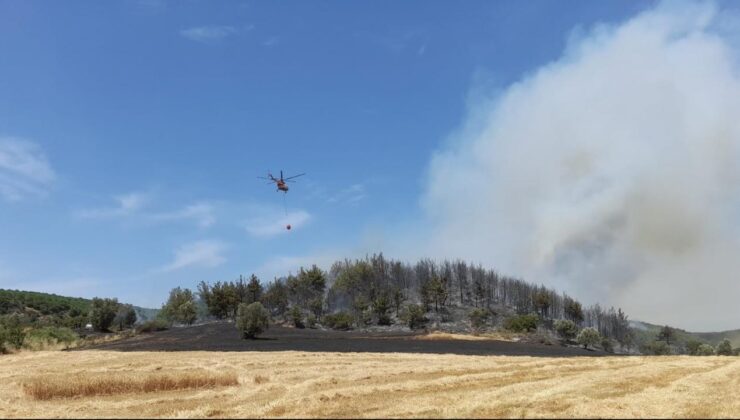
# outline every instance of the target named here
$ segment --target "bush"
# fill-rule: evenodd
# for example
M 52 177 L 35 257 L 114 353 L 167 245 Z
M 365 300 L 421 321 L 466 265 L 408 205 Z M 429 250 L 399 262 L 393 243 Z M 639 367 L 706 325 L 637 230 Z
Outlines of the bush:
M 603 337 L 600 344 L 602 348 L 605 352 L 613 353 L 614 352 L 614 348 L 612 340 L 606 337 Z
M 477 333 L 481 331 L 486 325 L 489 317 L 489 313 L 487 310 L 480 308 L 475 308 L 469 312 L 468 317 L 470 321 L 473 331 Z
M 581 330 L 576 339 L 578 343 L 584 346 L 584 349 L 587 349 L 589 345 L 593 346 L 599 344 L 601 341 L 601 337 L 598 331 L 593 328 L 589 327 Z
M 717 346 L 716 353 L 718 355 L 731 356 L 733 355 L 733 351 L 730 343 L 729 340 L 725 339 Z
M 16 316 L 9 316 L 1 318 L 0 322 L 0 353 L 4 353 L 11 350 L 20 348 L 22 345 L 24 340 L 25 334 L 21 325 L 20 317 Z
M 316 318 L 316 315 L 312 314 L 308 314 L 308 315 L 306 318 L 306 326 L 309 328 L 316 328 L 316 322 L 318 322 Z
M 697 349 L 695 355 L 700 356 L 710 356 L 715 354 L 715 350 L 714 349 L 711 345 L 707 344 L 700 344 Z
M 668 355 L 672 354 L 670 346 L 664 341 L 655 341 L 645 345 L 641 349 L 642 354 L 654 355 Z
M 60 344 L 68 346 L 76 342 L 79 338 L 77 334 L 69 328 L 63 327 L 42 327 L 44 328 L 33 329 L 26 334 L 23 343 L 23 347 L 31 349 L 43 349 L 49 346 Z
M 159 319 L 147 321 L 137 327 L 137 331 L 141 333 L 167 330 L 169 327 L 169 323 L 163 320 Z
M 299 329 L 305 328 L 305 326 L 303 322 L 303 314 L 301 310 L 298 306 L 293 306 L 290 311 L 289 314 L 291 321 L 296 328 L 301 328 Z
M 514 316 L 506 319 L 504 323 L 504 328 L 510 331 L 517 332 L 527 332 L 532 331 L 537 329 L 538 316 L 535 314 L 530 314 L 528 315 L 524 315 Z
M 323 319 L 326 326 L 333 329 L 340 330 L 348 330 L 352 328 L 352 322 L 353 316 L 348 312 L 343 311 L 335 314 L 329 314 L 325 315 Z
M 403 317 L 404 322 L 412 329 L 416 329 L 423 328 L 429 320 L 425 317 L 425 312 L 422 306 L 414 304 L 409 304 L 406 308 Z
M 576 337 L 578 333 L 578 329 L 576 325 L 573 321 L 567 320 L 558 320 L 554 322 L 554 327 L 559 336 L 567 341 L 572 340 Z
M 689 355 L 697 355 L 698 348 L 703 344 L 699 341 L 694 339 L 689 339 L 686 343 L 686 350 Z
M 266 330 L 269 326 L 269 314 L 260 302 L 255 302 L 248 305 L 245 303 L 240 304 L 237 311 L 236 324 L 237 329 L 242 332 L 244 338 L 252 339 Z

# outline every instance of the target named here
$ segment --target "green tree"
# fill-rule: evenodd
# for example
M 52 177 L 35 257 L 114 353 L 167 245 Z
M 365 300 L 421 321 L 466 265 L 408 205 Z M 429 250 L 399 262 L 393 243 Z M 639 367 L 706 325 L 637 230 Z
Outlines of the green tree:
M 731 344 L 729 340 L 725 339 L 717 346 L 716 350 L 716 354 L 719 355 L 732 356 L 733 354 L 733 350 L 731 346 Z
M 295 327 L 300 329 L 305 328 L 305 326 L 303 322 L 303 313 L 299 306 L 293 306 L 290 311 L 290 317 Z
M 564 304 L 564 310 L 566 318 L 572 321 L 577 325 L 581 325 L 584 320 L 584 316 L 582 307 L 580 303 L 566 296 Z
M 475 308 L 469 312 L 468 316 L 473 332 L 477 334 L 484 329 L 487 323 L 489 316 L 489 311 L 485 309 L 481 308 Z
M 599 333 L 595 328 L 588 327 L 581 330 L 576 339 L 578 343 L 584 346 L 584 349 L 587 349 L 589 345 L 594 346 L 601 342 L 601 337 Z
M 92 299 L 90 313 L 90 319 L 94 328 L 99 331 L 108 331 L 114 320 L 118 311 L 119 304 L 117 299 L 105 299 L 96 297 Z
M 253 274 L 252 274 L 249 281 L 247 285 L 247 302 L 245 303 L 250 303 L 257 302 L 261 301 L 263 293 L 263 288 L 258 278 Z
M 197 308 L 194 296 L 191 290 L 187 289 L 183 289 L 177 287 L 171 290 L 167 303 L 164 304 L 160 312 L 163 318 L 172 323 L 178 323 L 190 325 L 197 319 Z
M 260 302 L 254 302 L 250 304 L 242 303 L 238 307 L 236 319 L 236 327 L 242 334 L 243 338 L 252 340 L 269 328 L 269 313 Z
M 577 336 L 578 332 L 578 328 L 574 322 L 570 320 L 557 320 L 554 324 L 555 329 L 559 336 L 568 341 L 573 340 Z
M 403 316 L 403 319 L 412 330 L 422 328 L 425 326 L 428 321 L 427 317 L 426 319 L 424 308 L 422 306 L 414 304 L 410 304 L 406 306 L 406 310 Z
M 534 302 L 535 308 L 539 311 L 540 317 L 544 319 L 547 317 L 549 309 L 552 304 L 552 299 L 550 294 L 544 289 L 536 292 L 534 296 Z
M 284 282 L 277 279 L 270 283 L 265 291 L 263 299 L 268 309 L 273 315 L 282 317 L 286 312 L 289 305 L 288 294 L 288 290 Z
M 391 320 L 388 315 L 388 311 L 390 310 L 390 302 L 386 294 L 380 294 L 373 302 L 373 311 L 377 319 L 378 325 L 391 325 Z

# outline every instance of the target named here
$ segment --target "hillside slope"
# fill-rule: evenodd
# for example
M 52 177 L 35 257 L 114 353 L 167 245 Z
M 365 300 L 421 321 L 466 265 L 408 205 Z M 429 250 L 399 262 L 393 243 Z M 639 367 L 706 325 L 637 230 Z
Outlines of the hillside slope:
M 36 311 L 39 315 L 74 316 L 89 313 L 91 306 L 92 300 L 83 298 L 62 296 L 54 294 L 38 292 L 14 290 L 0 289 L 0 315 L 4 315 L 17 312 Z M 143 308 L 134 305 L 137 316 L 137 320 L 141 322 L 155 318 L 159 309 Z
M 716 346 L 725 339 L 729 340 L 734 348 L 740 347 L 740 329 L 717 332 L 689 332 L 678 328 L 674 328 L 675 342 L 684 345 L 688 340 L 693 339 Z M 650 341 L 654 341 L 663 326 L 640 321 L 630 321 L 630 325 L 634 330 L 638 343 L 642 343 Z

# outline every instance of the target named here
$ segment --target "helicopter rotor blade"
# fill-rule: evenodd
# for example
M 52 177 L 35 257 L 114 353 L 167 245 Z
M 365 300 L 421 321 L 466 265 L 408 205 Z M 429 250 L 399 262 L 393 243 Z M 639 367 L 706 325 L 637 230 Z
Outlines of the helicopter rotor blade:
M 295 178 L 305 175 L 305 173 L 301 173 L 301 174 L 296 175 L 286 178 L 285 179 L 285 180 L 289 180 Z

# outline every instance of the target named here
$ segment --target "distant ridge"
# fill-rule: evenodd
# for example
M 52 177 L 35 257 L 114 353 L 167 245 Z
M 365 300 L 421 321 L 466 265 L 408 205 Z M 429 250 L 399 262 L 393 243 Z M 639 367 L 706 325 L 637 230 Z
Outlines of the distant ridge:
M 730 330 L 718 332 L 689 332 L 685 330 L 671 326 L 674 330 L 676 343 L 684 343 L 690 339 L 694 339 L 703 342 L 716 346 L 725 339 L 729 340 L 733 348 L 740 347 L 740 329 Z M 643 341 L 648 341 L 655 338 L 664 326 L 641 321 L 633 320 L 629 322 L 638 337 L 638 342 Z
M 42 315 L 62 315 L 70 313 L 80 313 L 85 314 L 89 312 L 92 300 L 84 298 L 63 296 L 49 293 L 17 290 L 0 289 L 0 315 L 10 314 L 16 312 L 23 312 L 29 309 L 39 312 Z M 143 322 L 155 318 L 159 310 L 150 308 L 145 308 L 134 306 L 133 307 L 137 315 L 137 322 Z

